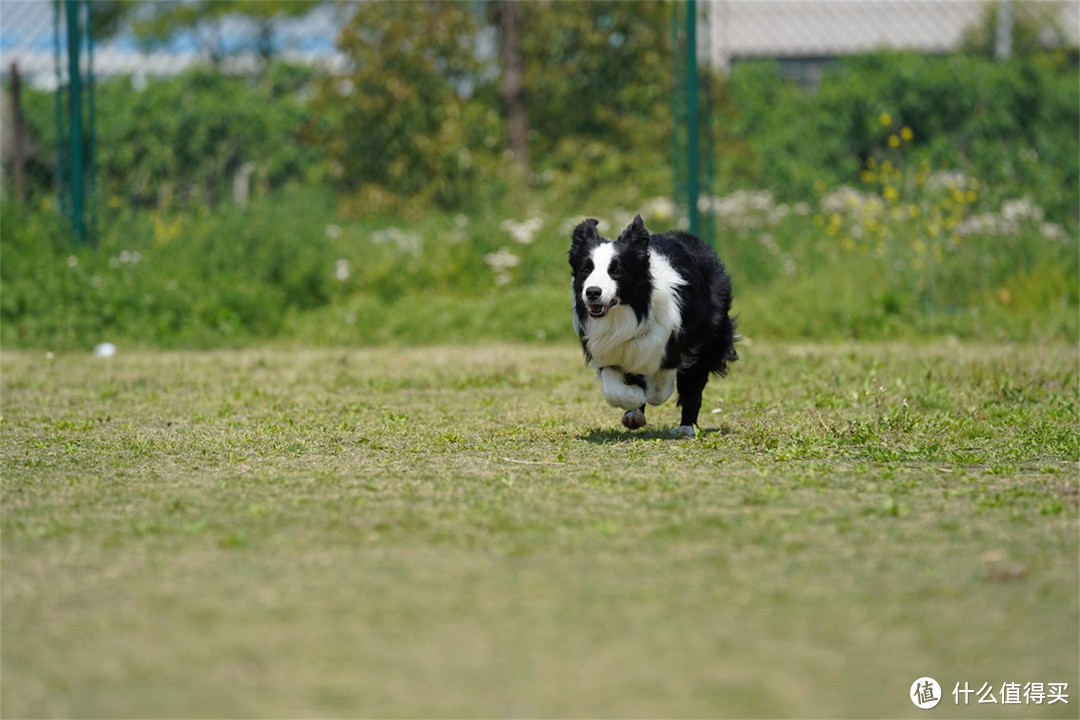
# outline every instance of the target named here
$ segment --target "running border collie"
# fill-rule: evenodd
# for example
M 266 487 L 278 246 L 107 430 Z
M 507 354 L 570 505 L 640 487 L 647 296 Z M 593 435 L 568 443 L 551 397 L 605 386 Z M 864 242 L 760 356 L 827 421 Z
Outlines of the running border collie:
M 626 410 L 621 423 L 630 430 L 645 426 L 645 406 L 665 403 L 677 386 L 682 419 L 674 435 L 694 437 L 704 389 L 711 374 L 725 376 L 729 363 L 737 360 L 735 322 L 729 315 L 732 295 L 730 279 L 717 255 L 699 237 L 680 231 L 650 234 L 639 214 L 614 242 L 599 236 L 596 219 L 587 219 L 574 228 L 569 252 L 574 300 L 573 324 L 581 342 L 587 365 L 598 370 L 604 396 L 609 405 Z

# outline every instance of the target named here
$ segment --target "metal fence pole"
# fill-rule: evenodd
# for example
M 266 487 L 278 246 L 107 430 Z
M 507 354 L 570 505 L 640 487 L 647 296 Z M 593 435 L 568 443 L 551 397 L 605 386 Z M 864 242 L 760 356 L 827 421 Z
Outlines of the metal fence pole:
M 999 0 L 997 6 L 996 29 L 994 57 L 996 61 L 1003 62 L 1010 59 L 1012 52 L 1012 32 L 1013 20 L 1012 5 L 1010 0 Z
M 61 44 L 61 0 L 54 0 L 53 27 L 53 35 L 54 67 L 56 78 L 56 86 L 54 107 L 56 127 L 56 186 L 59 209 L 62 215 L 67 213 L 67 189 L 65 167 L 65 151 L 63 146 L 64 130 L 64 114 L 62 94 L 64 89 Z
M 73 227 L 80 241 L 86 242 L 86 227 L 84 219 L 85 200 L 84 151 L 84 143 L 82 117 L 82 75 L 80 70 L 81 48 L 81 39 L 78 0 L 65 0 L 65 11 L 68 58 L 69 102 L 69 152 L 71 213 Z
M 96 87 L 94 71 L 93 13 L 90 1 L 84 1 L 83 5 L 85 16 L 85 39 L 87 54 L 86 74 L 87 78 L 87 110 L 88 118 L 86 134 L 88 193 L 87 231 L 92 242 L 96 242 L 97 210 L 97 154 L 96 131 Z
M 698 99 L 697 36 L 697 0 L 686 0 L 685 30 L 686 34 L 686 74 L 685 78 L 686 88 L 687 160 L 687 198 L 690 233 L 700 236 L 700 223 L 698 201 L 700 192 L 699 183 L 699 158 Z

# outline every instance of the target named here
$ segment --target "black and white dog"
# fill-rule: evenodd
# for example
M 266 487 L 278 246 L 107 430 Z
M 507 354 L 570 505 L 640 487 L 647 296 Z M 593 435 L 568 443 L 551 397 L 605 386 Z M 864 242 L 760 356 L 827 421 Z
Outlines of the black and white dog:
M 604 397 L 610 405 L 626 410 L 621 423 L 631 430 L 645 426 L 645 404 L 664 404 L 677 385 L 682 419 L 674 434 L 693 438 L 705 387 L 711 374 L 725 376 L 730 362 L 737 361 L 735 323 L 729 316 L 731 301 L 731 281 L 717 255 L 697 237 L 681 231 L 650 234 L 639 214 L 614 242 L 599 236 L 596 219 L 587 219 L 573 229 L 569 260 L 573 274 L 574 311 L 573 323 L 582 345 L 588 366 L 598 370 Z

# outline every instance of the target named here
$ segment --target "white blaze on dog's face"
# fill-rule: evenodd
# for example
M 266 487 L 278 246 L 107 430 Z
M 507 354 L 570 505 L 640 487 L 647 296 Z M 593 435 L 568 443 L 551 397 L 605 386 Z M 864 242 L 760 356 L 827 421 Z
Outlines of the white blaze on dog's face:
M 593 249 L 585 268 L 588 273 L 582 284 L 581 299 L 588 309 L 590 316 L 594 318 L 604 317 L 614 307 L 619 304 L 619 292 L 618 281 L 621 276 L 621 267 L 615 251 L 615 245 L 611 242 L 602 242 Z

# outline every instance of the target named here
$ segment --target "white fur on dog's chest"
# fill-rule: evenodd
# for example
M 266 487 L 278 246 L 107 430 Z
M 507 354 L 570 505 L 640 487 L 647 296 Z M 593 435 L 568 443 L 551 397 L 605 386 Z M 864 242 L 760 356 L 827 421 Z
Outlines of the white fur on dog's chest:
M 592 358 L 590 368 L 617 367 L 626 372 L 645 375 L 655 374 L 660 368 L 671 330 L 649 320 L 639 324 L 633 310 L 627 307 L 617 307 L 612 310 L 606 318 L 590 319 L 586 322 L 585 337 Z
M 651 250 L 650 263 L 652 287 L 649 312 L 644 321 L 639 322 L 633 309 L 624 305 L 614 307 L 604 318 L 586 318 L 584 326 L 584 339 L 592 359 L 589 365 L 594 368 L 618 367 L 625 372 L 651 376 L 660 370 L 669 338 L 681 328 L 681 312 L 677 290 L 685 282 L 663 256 Z

